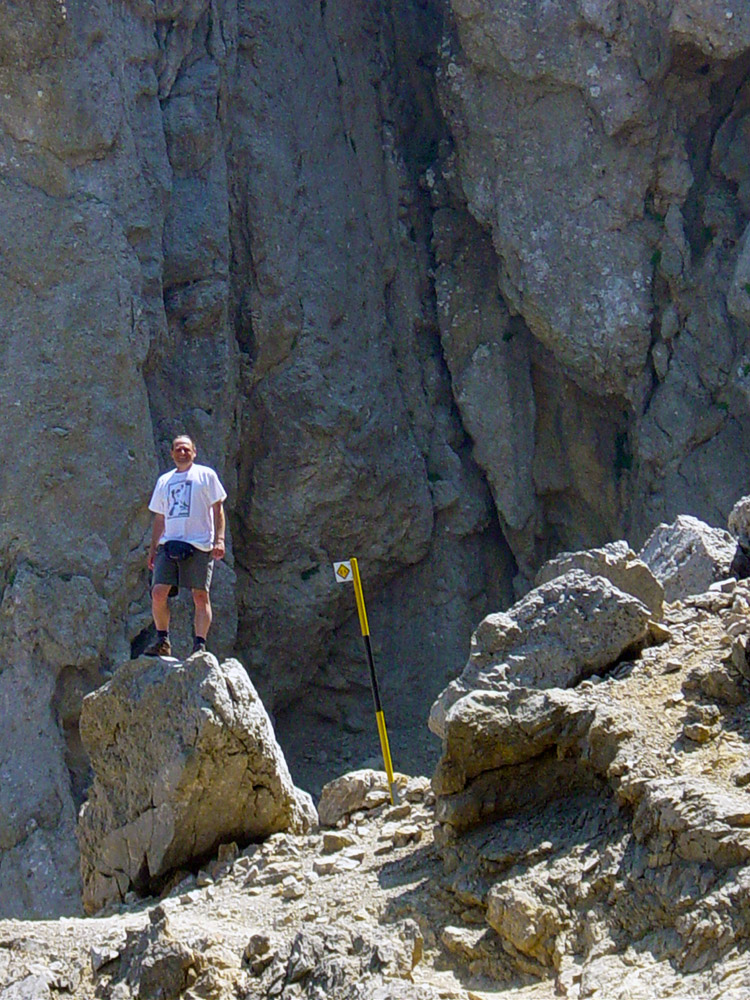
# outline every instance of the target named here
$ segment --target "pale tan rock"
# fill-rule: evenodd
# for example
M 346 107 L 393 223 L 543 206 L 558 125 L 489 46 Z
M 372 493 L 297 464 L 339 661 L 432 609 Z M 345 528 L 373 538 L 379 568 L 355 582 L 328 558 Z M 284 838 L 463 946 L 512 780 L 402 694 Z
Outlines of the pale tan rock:
M 324 854 L 328 854 L 338 852 L 345 848 L 354 846 L 356 843 L 356 837 L 351 834 L 344 831 L 325 831 L 323 835 L 322 846 L 322 850 Z
M 489 891 L 487 899 L 487 920 L 491 927 L 517 950 L 547 966 L 552 965 L 556 935 L 563 929 L 564 921 L 552 908 L 543 904 L 524 888 L 507 883 L 495 886 Z
M 324 786 L 318 806 L 318 814 L 322 826 L 333 826 L 353 813 L 363 809 L 372 809 L 390 800 L 390 794 L 386 772 L 364 769 L 345 774 Z M 405 783 L 406 779 L 401 777 L 401 782 Z
M 316 818 L 309 796 L 295 789 L 266 713 L 243 667 L 235 660 L 221 665 L 208 653 L 174 666 L 157 659 L 133 661 L 121 667 L 110 682 L 87 699 L 82 712 L 81 735 L 92 762 L 96 779 L 78 821 L 85 906 L 90 911 L 123 897 L 133 886 L 143 893 L 172 869 L 206 854 L 224 842 L 268 835 L 282 829 L 309 830 Z
M 462 674 L 441 693 L 431 709 L 429 726 L 436 735 L 445 736 L 446 716 L 463 695 L 474 690 L 507 690 L 513 687 L 569 687 L 613 663 L 627 648 L 645 640 L 650 613 L 643 603 L 630 595 L 624 594 L 603 577 L 592 577 L 578 568 L 536 588 L 506 612 L 490 615 L 481 622 L 474 633 L 470 657 Z
M 329 876 L 355 870 L 360 863 L 354 858 L 343 856 L 339 856 L 334 858 L 322 859 L 316 860 L 313 864 L 313 869 L 318 875 L 325 876 Z
M 693 742 L 701 744 L 707 743 L 717 735 L 716 730 L 704 723 L 698 722 L 692 722 L 686 724 L 683 728 L 683 733 L 685 737 Z
M 420 827 L 412 824 L 399 827 L 393 834 L 393 843 L 396 848 L 400 848 L 404 847 L 410 843 L 417 843 L 422 839 L 423 833 Z

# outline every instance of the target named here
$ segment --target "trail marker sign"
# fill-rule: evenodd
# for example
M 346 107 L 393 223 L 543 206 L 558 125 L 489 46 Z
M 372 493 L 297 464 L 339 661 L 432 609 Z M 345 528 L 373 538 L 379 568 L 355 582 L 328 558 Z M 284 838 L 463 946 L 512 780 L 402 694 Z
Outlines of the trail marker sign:
M 338 583 L 349 583 L 354 581 L 354 575 L 352 569 L 351 562 L 347 560 L 348 561 L 333 562 L 334 573 Z
M 334 562 L 333 567 L 337 583 L 354 583 L 355 597 L 363 641 L 369 668 L 378 731 L 380 739 L 384 763 L 389 785 L 392 805 L 398 804 L 398 794 L 393 769 L 384 714 L 381 703 L 375 667 L 362 585 L 357 558 L 351 558 L 350 560 Z

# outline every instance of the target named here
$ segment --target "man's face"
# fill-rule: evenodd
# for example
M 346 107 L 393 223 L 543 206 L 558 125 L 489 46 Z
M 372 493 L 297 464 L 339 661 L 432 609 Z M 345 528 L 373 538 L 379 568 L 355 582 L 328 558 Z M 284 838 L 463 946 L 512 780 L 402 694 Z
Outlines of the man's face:
M 171 453 L 174 462 L 178 469 L 187 468 L 192 464 L 197 453 L 195 447 L 190 439 L 186 437 L 178 437 L 173 441 Z

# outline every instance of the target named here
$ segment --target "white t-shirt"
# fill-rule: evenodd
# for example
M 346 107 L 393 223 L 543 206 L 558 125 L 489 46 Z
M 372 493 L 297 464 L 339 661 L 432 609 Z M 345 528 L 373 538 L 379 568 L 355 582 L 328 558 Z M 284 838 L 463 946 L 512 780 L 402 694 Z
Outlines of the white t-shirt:
M 211 468 L 193 463 L 188 470 L 181 472 L 175 469 L 159 477 L 149 504 L 150 511 L 165 516 L 165 527 L 159 545 L 169 540 L 183 540 L 204 551 L 211 551 L 214 543 L 214 522 L 212 505 L 218 501 L 223 501 L 227 495 L 215 471 Z

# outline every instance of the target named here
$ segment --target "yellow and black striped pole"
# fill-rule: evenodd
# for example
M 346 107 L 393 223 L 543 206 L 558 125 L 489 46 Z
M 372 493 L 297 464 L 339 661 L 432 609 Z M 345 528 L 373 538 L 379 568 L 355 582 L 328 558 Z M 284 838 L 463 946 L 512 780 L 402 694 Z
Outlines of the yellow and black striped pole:
M 350 576 L 354 587 L 357 610 L 370 673 L 370 677 L 375 709 L 377 725 L 385 769 L 388 780 L 392 805 L 398 804 L 398 793 L 395 781 L 388 740 L 385 718 L 381 703 L 370 637 L 369 628 L 361 580 L 357 559 L 352 557 L 348 562 L 334 563 L 334 569 L 338 582 L 349 582 Z

